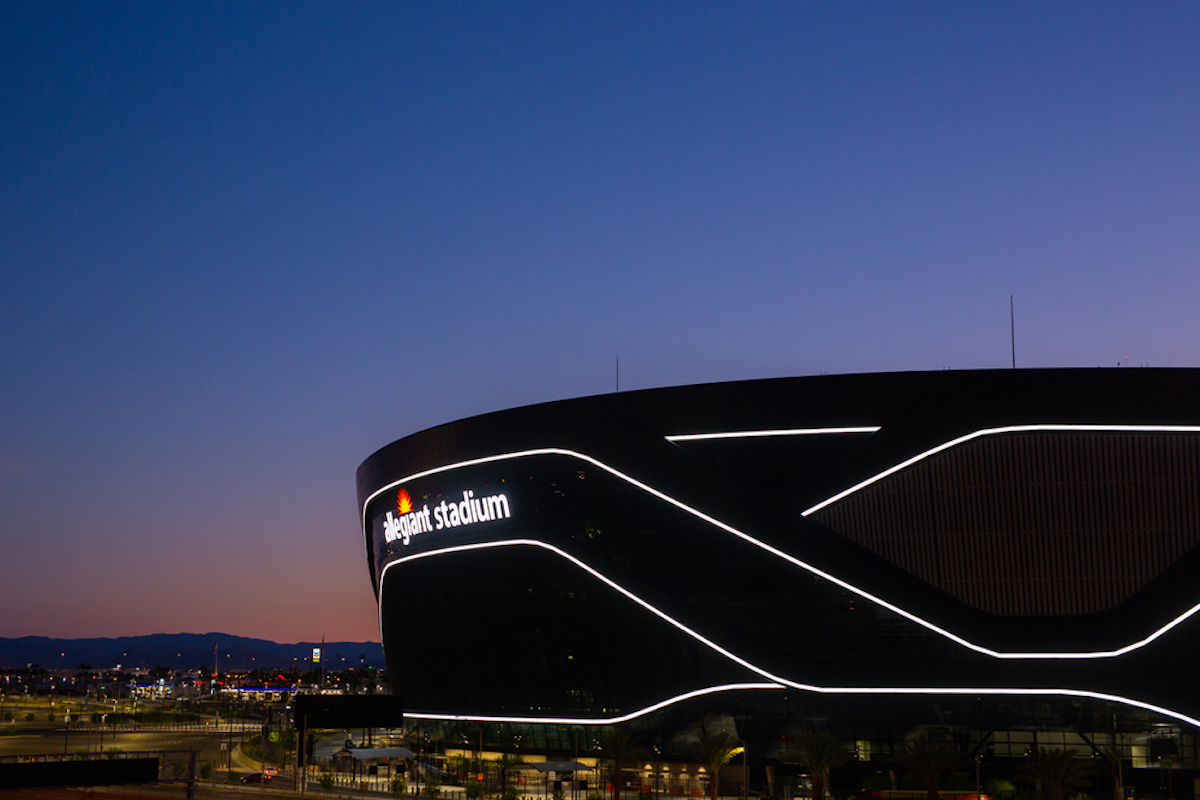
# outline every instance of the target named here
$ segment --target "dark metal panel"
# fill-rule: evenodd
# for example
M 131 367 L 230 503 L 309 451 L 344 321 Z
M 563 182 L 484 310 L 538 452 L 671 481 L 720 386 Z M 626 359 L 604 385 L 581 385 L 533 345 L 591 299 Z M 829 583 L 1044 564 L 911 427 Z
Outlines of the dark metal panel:
M 1200 451 L 1200 436 L 1193 434 L 1040 432 L 980 438 L 934 456 L 840 501 L 817 515 L 817 520 L 960 600 L 989 613 L 1028 616 L 1089 614 L 1113 607 L 1134 594 L 1200 543 L 1200 525 L 1195 524 L 1200 494 L 1200 472 L 1190 468 Z

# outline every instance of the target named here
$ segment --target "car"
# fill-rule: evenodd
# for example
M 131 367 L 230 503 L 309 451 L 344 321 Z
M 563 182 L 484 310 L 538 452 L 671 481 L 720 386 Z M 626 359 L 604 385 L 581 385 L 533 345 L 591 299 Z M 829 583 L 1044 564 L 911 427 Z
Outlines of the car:
M 278 776 L 279 772 L 278 768 L 271 766 L 264 766 L 262 770 L 263 774 L 269 777 L 273 777 Z
M 271 783 L 271 776 L 260 772 L 245 775 L 240 778 L 242 783 L 252 784 L 256 783 L 261 784 Z

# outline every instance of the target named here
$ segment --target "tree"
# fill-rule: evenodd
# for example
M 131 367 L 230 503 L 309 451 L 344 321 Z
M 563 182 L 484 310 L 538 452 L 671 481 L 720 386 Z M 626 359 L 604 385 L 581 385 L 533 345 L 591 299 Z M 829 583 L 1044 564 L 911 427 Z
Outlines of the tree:
M 622 726 L 614 726 L 604 731 L 600 737 L 600 745 L 607 759 L 611 762 L 610 769 L 612 796 L 613 800 L 620 800 L 620 788 L 623 767 L 635 763 L 642 753 L 638 740 L 629 729 Z
M 1008 798 L 1012 797 L 1015 790 L 1015 785 L 1009 780 L 997 777 L 992 777 L 985 782 L 983 787 L 985 793 L 994 797 Z
M 524 763 L 518 756 L 505 753 L 495 762 L 498 766 L 500 771 L 501 786 L 502 792 L 508 787 L 508 773 L 511 768 Z
M 812 800 L 824 800 L 826 783 L 831 769 L 841 764 L 849 757 L 845 749 L 832 734 L 807 731 L 795 738 L 794 743 L 789 750 L 788 758 L 795 761 L 808 770 L 812 777 Z
M 719 788 L 719 774 L 721 767 L 727 763 L 739 750 L 736 737 L 726 731 L 720 731 L 710 736 L 707 731 L 702 731 L 699 744 L 701 760 L 709 774 L 709 792 L 711 800 L 717 800 Z
M 938 787 L 946 776 L 952 771 L 965 765 L 966 759 L 957 749 L 953 742 L 947 738 L 923 735 L 906 742 L 903 759 L 906 769 L 917 774 L 925 785 L 928 800 L 938 800 Z
M 446 768 L 448 772 L 458 775 L 460 778 L 464 777 L 469 768 L 469 758 L 465 755 L 453 755 L 446 758 Z
M 406 779 L 404 773 L 398 773 L 393 775 L 389 783 L 389 789 L 397 798 L 406 792 Z
M 1086 761 L 1077 758 L 1077 749 L 1039 748 L 1030 757 L 1028 762 L 1018 769 L 1015 776 L 1020 781 L 1033 784 L 1049 794 L 1051 800 L 1064 800 L 1076 789 L 1091 785 L 1087 777 L 1095 772 Z

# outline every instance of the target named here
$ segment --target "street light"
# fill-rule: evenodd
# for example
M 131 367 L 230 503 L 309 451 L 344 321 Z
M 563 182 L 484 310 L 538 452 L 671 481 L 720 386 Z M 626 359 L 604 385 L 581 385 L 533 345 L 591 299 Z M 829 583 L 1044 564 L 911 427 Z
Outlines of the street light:
M 653 747 L 655 755 L 654 788 L 656 796 L 661 794 L 659 784 L 661 769 L 661 746 L 656 743 Z
M 319 708 L 304 714 L 302 718 L 302 725 L 297 727 L 297 750 L 296 769 L 293 780 L 294 789 L 298 787 L 301 795 L 303 796 L 306 786 L 307 768 L 304 762 L 304 755 L 306 751 L 308 723 L 309 718 L 318 713 L 331 711 L 327 708 Z

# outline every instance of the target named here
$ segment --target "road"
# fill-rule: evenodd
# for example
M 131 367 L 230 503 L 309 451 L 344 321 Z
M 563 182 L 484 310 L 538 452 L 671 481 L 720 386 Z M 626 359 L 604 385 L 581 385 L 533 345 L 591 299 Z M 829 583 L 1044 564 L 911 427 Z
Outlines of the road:
M 198 760 L 216 761 L 221 755 L 220 742 L 223 737 L 212 733 L 196 733 L 181 731 L 104 732 L 103 738 L 99 732 L 74 730 L 69 733 L 61 729 L 23 729 L 15 736 L 0 736 L 0 755 L 26 755 L 48 753 L 100 752 L 102 743 L 103 751 L 115 746 L 126 752 L 150 750 L 182 750 L 195 749 L 201 751 Z M 240 741 L 239 736 L 235 734 L 233 743 Z

